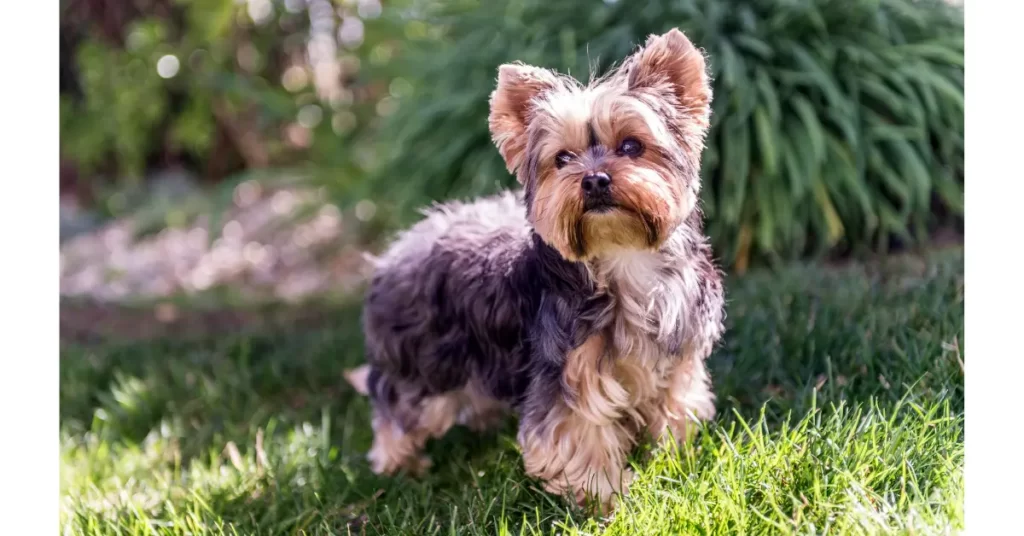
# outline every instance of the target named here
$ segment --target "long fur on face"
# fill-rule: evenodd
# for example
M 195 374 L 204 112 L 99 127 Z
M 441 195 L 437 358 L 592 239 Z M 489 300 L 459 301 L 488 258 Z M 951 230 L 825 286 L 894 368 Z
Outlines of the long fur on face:
M 642 433 L 685 439 L 695 423 L 714 416 L 714 399 L 704 361 L 722 334 L 724 298 L 721 278 L 704 235 L 697 200 L 699 162 L 710 97 L 701 56 L 678 30 L 652 39 L 613 74 L 586 87 L 545 70 L 519 65 L 501 67 L 489 124 L 499 151 L 524 185 L 522 194 L 507 193 L 466 203 L 452 202 L 426 211 L 424 219 L 397 237 L 379 259 L 365 302 L 364 325 L 368 363 L 346 375 L 373 403 L 375 440 L 369 456 L 375 472 L 421 471 L 428 465 L 420 454 L 425 442 L 459 423 L 482 429 L 507 409 L 520 414 L 519 439 L 528 473 L 544 481 L 548 491 L 571 494 L 579 502 L 592 495 L 607 507 L 631 479 L 624 461 Z M 597 170 L 609 174 L 616 208 L 605 212 L 587 212 L 580 191 L 581 175 Z M 616 150 L 626 136 L 638 139 L 645 149 L 641 155 L 621 155 Z M 564 166 L 555 166 L 555 156 L 565 150 L 576 156 Z
M 675 31 L 649 39 L 645 47 L 626 60 L 618 70 L 585 86 L 546 70 L 515 64 L 500 67 L 498 85 L 491 98 L 490 129 L 507 164 L 525 188 L 530 220 L 540 236 L 567 259 L 588 260 L 621 249 L 656 249 L 696 206 L 700 188 L 699 163 L 710 112 L 711 95 L 703 56 L 681 32 Z M 611 177 L 611 193 L 615 208 L 610 211 L 586 212 L 581 177 L 600 171 Z M 640 155 L 624 155 L 619 149 L 626 139 L 638 140 L 642 147 Z M 558 156 L 570 155 L 564 167 L 556 164 Z

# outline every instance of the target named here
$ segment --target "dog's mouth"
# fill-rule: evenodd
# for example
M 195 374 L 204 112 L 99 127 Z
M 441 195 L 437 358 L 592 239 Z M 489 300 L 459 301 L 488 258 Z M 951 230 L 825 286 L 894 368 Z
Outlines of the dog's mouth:
M 576 256 L 583 259 L 594 247 L 601 248 L 601 243 L 609 241 L 620 246 L 647 248 L 657 245 L 659 239 L 658 226 L 651 216 L 628 205 L 618 203 L 610 198 L 604 199 L 589 199 L 584 203 L 583 212 L 572 228 L 569 238 L 569 244 Z M 588 231 L 586 226 L 590 226 Z
M 618 204 L 609 196 L 590 196 L 592 197 L 587 197 L 584 203 L 584 213 L 604 213 L 612 210 L 618 208 Z

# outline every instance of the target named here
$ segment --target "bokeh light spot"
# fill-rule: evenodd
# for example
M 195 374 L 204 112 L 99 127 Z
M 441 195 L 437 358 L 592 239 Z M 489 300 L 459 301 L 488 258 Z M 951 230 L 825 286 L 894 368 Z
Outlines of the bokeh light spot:
M 363 42 L 364 36 L 364 26 L 362 20 L 354 16 L 349 16 L 344 18 L 338 32 L 338 38 L 341 43 L 350 48 L 358 47 Z
M 237 60 L 240 67 L 248 72 L 253 73 L 259 71 L 262 65 L 262 59 L 259 51 L 252 43 L 245 43 L 239 46 L 237 53 Z
M 382 7 L 379 0 L 360 0 L 357 10 L 359 16 L 365 19 L 374 19 L 380 16 L 382 12 Z
M 174 77 L 179 71 L 180 67 L 180 63 L 177 57 L 173 55 L 165 55 L 160 58 L 157 63 L 157 73 L 163 78 L 168 79 Z
M 357 126 L 357 118 L 353 113 L 345 111 L 337 113 L 332 117 L 332 128 L 336 134 L 343 135 L 352 131 Z
M 377 103 L 376 108 L 378 115 L 385 117 L 392 115 L 397 111 L 399 104 L 395 98 L 391 97 L 384 97 Z
M 273 14 L 273 7 L 270 0 L 249 0 L 247 5 L 248 13 L 255 24 L 261 25 L 269 21 Z
M 372 201 L 364 199 L 358 202 L 354 209 L 356 218 L 361 221 L 366 222 L 373 218 L 376 212 L 376 206 Z
M 424 39 L 427 35 L 427 25 L 423 22 L 414 20 L 405 25 L 404 31 L 406 36 L 411 40 Z
M 370 54 L 370 60 L 373 65 L 385 65 L 391 60 L 393 53 L 392 47 L 381 44 L 374 47 Z
M 323 113 L 321 107 L 315 104 L 311 104 L 302 107 L 299 111 L 297 119 L 299 124 L 304 127 L 310 129 L 314 128 L 319 125 L 322 120 Z
M 294 65 L 285 70 L 282 76 L 282 85 L 288 92 L 297 92 L 305 88 L 308 83 L 308 75 L 305 68 L 300 65 Z
M 393 79 L 389 85 L 389 92 L 393 98 L 402 98 L 410 95 L 413 90 L 412 84 L 407 80 L 401 77 Z

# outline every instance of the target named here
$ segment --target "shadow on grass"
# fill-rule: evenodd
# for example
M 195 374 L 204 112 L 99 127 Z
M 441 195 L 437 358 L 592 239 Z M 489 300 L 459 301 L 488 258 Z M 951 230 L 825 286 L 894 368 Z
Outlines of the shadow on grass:
M 334 531 L 354 529 L 378 532 L 392 526 L 425 532 L 472 527 L 482 530 L 494 516 L 549 526 L 562 520 L 583 520 L 583 513 L 544 493 L 523 472 L 514 444 L 514 423 L 511 418 L 500 432 L 478 436 L 460 428 L 427 447 L 436 465 L 427 479 L 379 478 L 370 473 L 363 457 L 371 442 L 367 403 L 342 380 L 342 371 L 363 360 L 358 304 L 319 311 L 319 322 L 197 337 L 86 345 L 66 344 L 62 352 L 60 381 L 62 441 L 88 458 L 98 448 L 154 450 L 146 471 L 217 473 L 230 464 L 240 475 L 228 485 L 205 488 L 203 522 L 232 524 L 238 530 L 271 534 L 311 527 Z M 963 373 L 959 342 L 963 340 L 963 254 L 949 251 L 927 259 L 906 258 L 868 267 L 853 266 L 832 270 L 799 267 L 732 280 L 728 287 L 728 333 L 710 361 L 720 413 L 713 427 L 728 428 L 736 412 L 746 420 L 756 420 L 764 410 L 766 425 L 774 429 L 790 414 L 798 419 L 815 405 L 876 403 L 889 407 L 908 394 L 922 400 L 948 400 L 955 413 L 963 412 Z

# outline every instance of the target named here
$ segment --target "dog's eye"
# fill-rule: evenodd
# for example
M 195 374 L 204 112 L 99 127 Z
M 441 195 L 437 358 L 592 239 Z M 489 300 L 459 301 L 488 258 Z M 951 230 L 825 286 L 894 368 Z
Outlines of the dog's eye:
M 643 152 L 643 146 L 636 138 L 630 137 L 626 137 L 621 143 L 618 150 L 620 154 L 631 157 L 637 157 Z
M 556 168 L 560 169 L 572 161 L 573 155 L 567 151 L 562 151 L 557 154 L 555 158 L 555 162 Z

